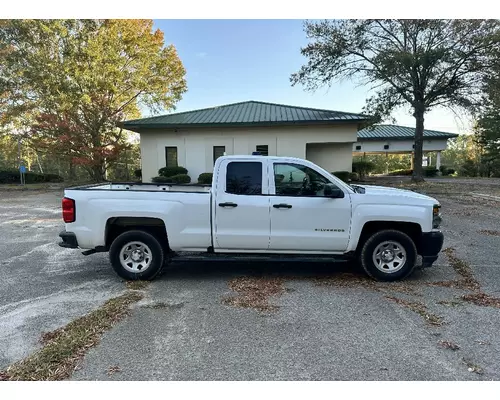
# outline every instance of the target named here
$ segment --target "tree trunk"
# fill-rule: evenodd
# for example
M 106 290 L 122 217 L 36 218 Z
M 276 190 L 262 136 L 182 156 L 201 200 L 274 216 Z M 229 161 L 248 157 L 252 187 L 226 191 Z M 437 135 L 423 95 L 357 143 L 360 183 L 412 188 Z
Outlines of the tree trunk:
M 423 143 L 424 121 L 424 111 L 423 107 L 415 107 L 414 116 L 416 120 L 415 138 L 414 159 L 414 165 L 412 179 L 413 182 L 424 182 L 422 162 L 423 156 Z
M 75 177 L 76 178 L 74 165 L 71 159 L 69 162 L 69 180 L 71 181 L 75 181 Z
M 36 156 L 36 160 L 38 164 L 39 168 L 41 174 L 45 174 L 44 173 L 39 157 L 38 152 L 35 152 Z
M 101 182 L 105 181 L 106 177 L 105 178 L 106 173 L 106 169 L 105 167 L 104 160 L 103 160 L 99 162 L 99 164 L 92 166 L 90 171 L 91 175 L 91 178 L 96 182 Z

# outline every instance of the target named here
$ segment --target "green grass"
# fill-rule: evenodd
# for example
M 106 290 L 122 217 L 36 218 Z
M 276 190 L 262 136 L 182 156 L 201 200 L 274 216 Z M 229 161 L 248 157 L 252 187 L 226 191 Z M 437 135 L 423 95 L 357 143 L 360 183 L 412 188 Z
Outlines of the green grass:
M 18 183 L 16 184 L 0 184 L 0 190 L 13 190 L 11 191 L 20 190 L 40 190 L 49 189 L 50 187 L 54 187 L 56 186 L 61 187 L 62 183 L 35 183 L 23 185 L 22 185 Z
M 134 281 L 126 281 L 125 286 L 128 288 L 126 289 L 135 290 L 142 290 L 146 288 L 150 283 L 150 281 L 146 281 L 136 280 Z
M 443 318 L 432 313 L 428 311 L 427 306 L 420 302 L 409 301 L 391 296 L 386 296 L 386 298 L 411 310 L 419 315 L 423 318 L 425 322 L 431 325 L 438 326 L 442 325 L 444 323 Z
M 99 308 L 59 329 L 46 333 L 42 336 L 41 341 L 44 346 L 38 351 L 24 359 L 12 365 L 4 371 L 0 371 L 0 380 L 19 381 L 32 381 L 61 380 L 69 377 L 77 366 L 79 361 L 88 349 L 98 344 L 102 334 L 127 315 L 132 304 L 141 300 L 143 296 L 136 292 L 128 292 L 120 296 L 110 299 Z

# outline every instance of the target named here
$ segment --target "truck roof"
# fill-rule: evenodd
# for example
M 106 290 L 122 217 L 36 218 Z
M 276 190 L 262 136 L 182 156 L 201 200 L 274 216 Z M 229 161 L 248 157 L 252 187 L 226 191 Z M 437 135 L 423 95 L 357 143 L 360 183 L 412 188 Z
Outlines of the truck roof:
M 281 160 L 285 160 L 308 161 L 303 159 L 295 157 L 275 156 L 250 155 L 246 154 L 241 154 L 243 155 L 229 155 L 218 157 L 221 159 L 240 159 L 238 160 L 244 159 L 253 160 L 258 159 L 267 160 L 271 159 L 278 160 L 283 159 Z

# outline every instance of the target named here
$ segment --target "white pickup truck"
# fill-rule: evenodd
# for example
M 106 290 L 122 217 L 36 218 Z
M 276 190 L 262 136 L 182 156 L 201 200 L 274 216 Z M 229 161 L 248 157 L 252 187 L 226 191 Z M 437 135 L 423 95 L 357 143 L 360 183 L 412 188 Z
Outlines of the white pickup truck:
M 121 278 L 149 280 L 157 276 L 167 263 L 177 260 L 242 259 L 249 260 L 342 261 L 356 259 L 369 276 L 378 280 L 391 281 L 404 278 L 414 270 L 418 255 L 422 255 L 422 265 L 427 268 L 436 260 L 443 244 L 443 235 L 439 228 L 441 218 L 439 202 L 435 199 L 412 191 L 366 185 L 349 185 L 311 162 L 297 158 L 262 156 L 222 156 L 215 162 L 212 185 L 177 185 L 146 183 L 111 183 L 67 188 L 61 205 L 66 229 L 60 233 L 62 247 L 86 249 L 85 255 L 109 250 L 110 263 Z

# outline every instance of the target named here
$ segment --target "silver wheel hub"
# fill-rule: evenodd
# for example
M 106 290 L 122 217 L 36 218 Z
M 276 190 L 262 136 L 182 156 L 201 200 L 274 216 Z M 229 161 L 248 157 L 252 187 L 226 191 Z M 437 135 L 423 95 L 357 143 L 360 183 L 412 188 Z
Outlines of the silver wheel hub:
M 390 262 L 390 261 L 394 260 L 395 256 L 394 251 L 390 250 L 391 249 L 386 249 L 381 252 L 381 259 L 386 262 Z
M 138 241 L 134 241 L 128 243 L 123 246 L 121 250 L 119 255 L 121 264 L 123 268 L 129 271 L 134 273 L 138 273 L 143 272 L 149 268 L 152 262 L 153 258 L 152 253 L 150 249 L 145 243 Z
M 407 254 L 403 246 L 399 242 L 393 241 L 384 241 L 378 245 L 375 249 L 373 253 L 373 262 L 377 269 L 385 273 L 394 273 L 398 271 L 403 268 L 407 261 Z
M 131 254 L 131 259 L 136 262 L 142 261 L 144 258 L 144 252 L 141 250 L 134 250 Z

